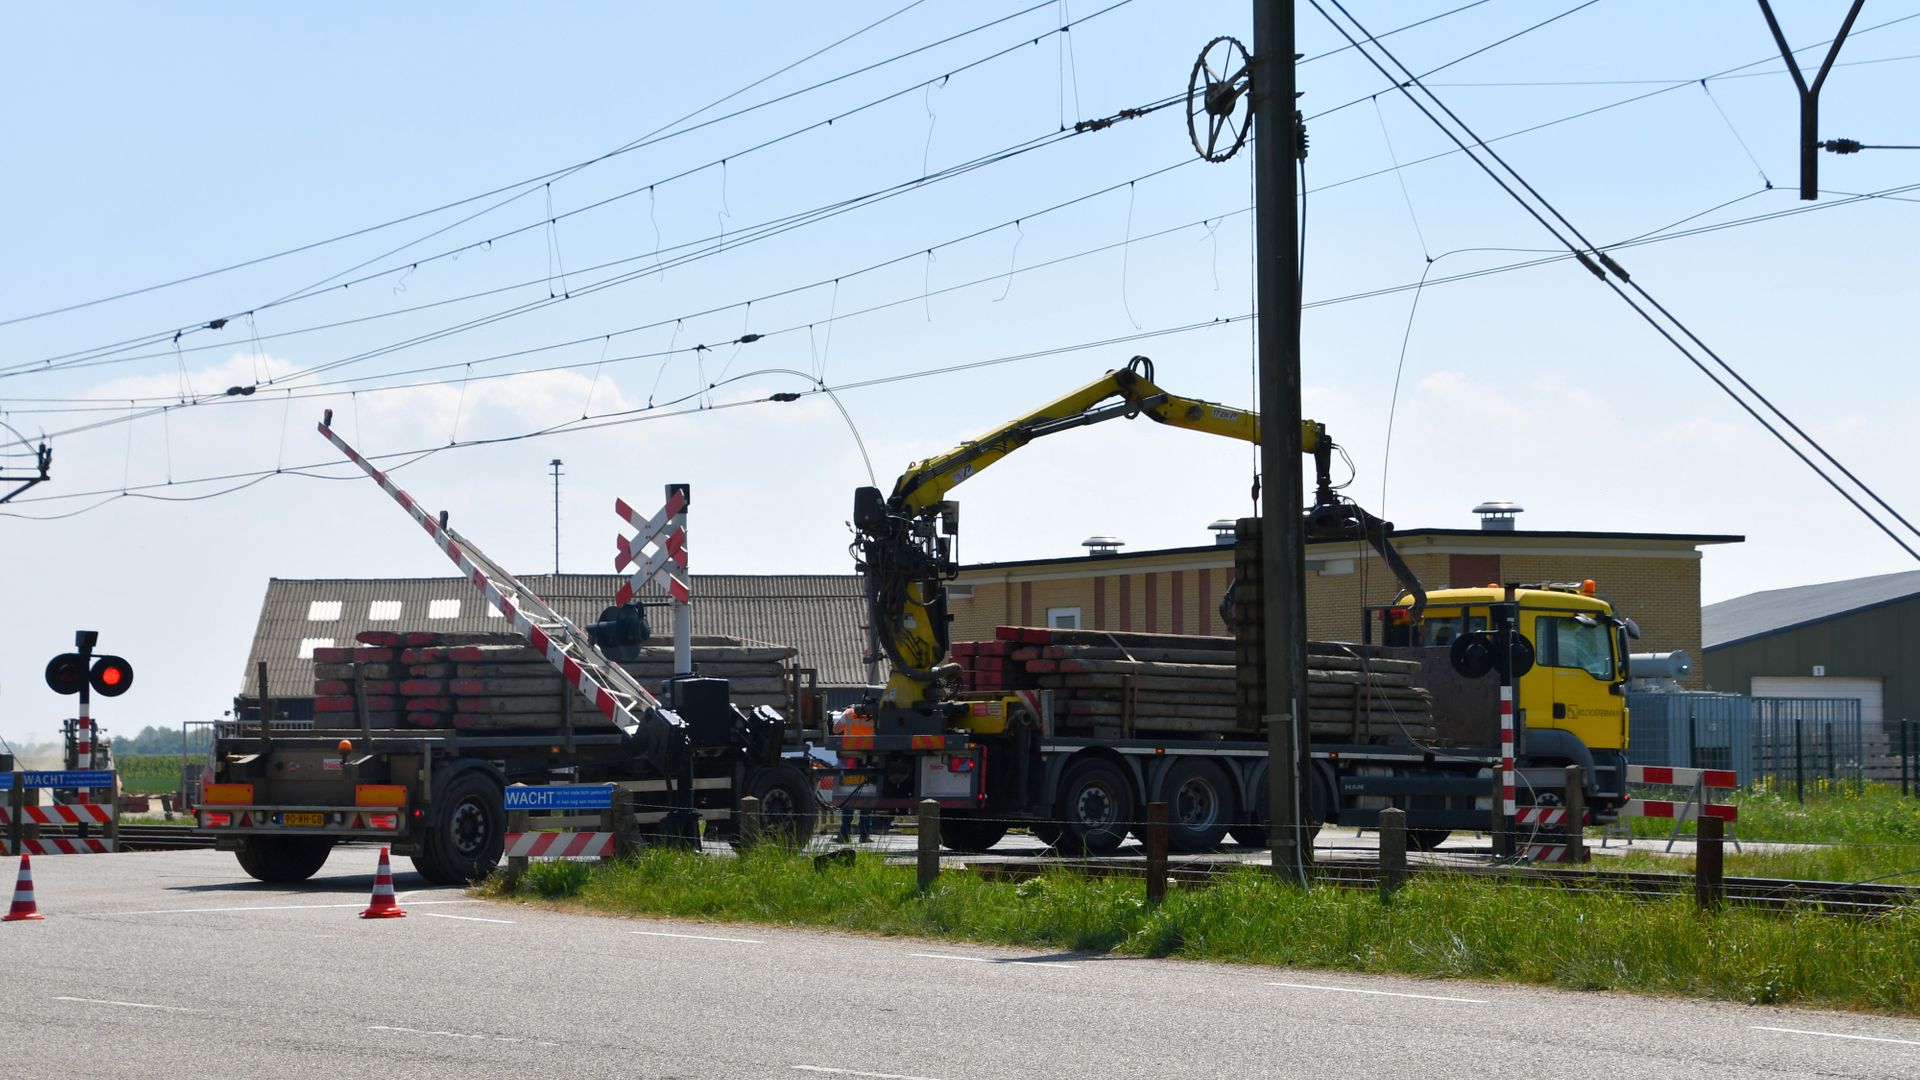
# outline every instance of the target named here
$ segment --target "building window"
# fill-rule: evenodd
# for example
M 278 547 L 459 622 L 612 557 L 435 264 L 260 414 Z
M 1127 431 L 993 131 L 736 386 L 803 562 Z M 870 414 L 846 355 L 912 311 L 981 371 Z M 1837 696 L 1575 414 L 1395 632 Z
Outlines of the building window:
M 335 643 L 334 638 L 303 638 L 300 643 L 298 653 L 298 659 L 311 659 L 316 648 L 325 647 L 333 647 Z
M 368 616 L 368 621 L 394 621 L 400 618 L 404 602 L 387 600 L 370 602 Z
M 308 621 L 337 621 L 341 618 L 342 602 L 337 600 L 329 601 L 311 601 L 307 616 Z
M 963 585 L 956 584 L 947 586 L 947 594 L 949 599 L 962 600 L 972 600 L 975 592 L 975 586 L 970 584 Z
M 430 602 L 428 618 L 434 620 L 459 618 L 461 603 L 460 599 L 438 599 Z
M 1047 608 L 1047 627 L 1055 629 L 1079 629 L 1081 625 L 1081 609 L 1077 607 Z
M 1356 560 L 1349 558 L 1344 559 L 1331 559 L 1309 560 L 1306 568 L 1323 576 L 1337 576 L 1350 575 L 1355 572 Z

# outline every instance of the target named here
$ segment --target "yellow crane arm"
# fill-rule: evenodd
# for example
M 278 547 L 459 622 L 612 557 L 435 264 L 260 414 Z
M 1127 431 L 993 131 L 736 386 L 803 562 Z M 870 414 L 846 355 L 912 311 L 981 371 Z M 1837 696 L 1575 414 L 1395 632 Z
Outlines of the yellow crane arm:
M 937 507 L 953 488 L 1038 437 L 1111 419 L 1141 416 L 1175 427 L 1255 443 L 1259 442 L 1260 424 L 1257 414 L 1211 402 L 1171 395 L 1154 384 L 1152 362 L 1137 355 L 1122 369 L 1111 371 L 1090 383 L 945 454 L 910 464 L 896 484 L 888 505 L 897 512 L 916 517 Z M 1324 438 L 1324 427 L 1310 420 L 1302 423 L 1303 450 L 1313 453 Z

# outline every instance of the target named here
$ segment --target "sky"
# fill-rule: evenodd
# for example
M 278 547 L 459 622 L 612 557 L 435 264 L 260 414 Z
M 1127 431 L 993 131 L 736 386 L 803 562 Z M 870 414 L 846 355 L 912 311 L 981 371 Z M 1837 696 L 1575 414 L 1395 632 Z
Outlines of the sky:
M 42 437 L 54 448 L 53 479 L 0 506 L 0 736 L 18 743 L 51 739 L 72 705 L 44 688 L 40 669 L 84 627 L 135 665 L 135 688 L 97 710 L 110 732 L 214 718 L 231 705 L 269 578 L 436 576 L 452 570 L 395 506 L 314 432 L 329 407 L 339 431 L 505 566 L 530 573 L 555 567 L 553 459 L 560 458 L 559 567 L 611 571 L 617 496 L 646 507 L 670 481 L 692 484 L 689 555 L 696 573 L 847 572 L 851 494 L 1146 354 L 1172 393 L 1253 406 L 1251 153 L 1207 164 L 1190 145 L 1183 101 L 1196 54 L 1218 34 L 1251 43 L 1249 2 L 995 3 L 886 0 L 835 4 L 48 5 L 10 8 L 0 44 L 0 93 L 12 103 L 0 163 L 0 460 L 10 476 Z M 1740 534 L 1703 556 L 1704 599 L 1911 568 L 1913 563 L 1603 285 L 1555 251 L 1554 241 L 1307 5 L 1298 14 L 1305 161 L 1303 401 L 1353 459 L 1352 498 L 1405 527 L 1471 527 L 1476 502 L 1518 501 L 1521 528 Z M 1819 202 L 1798 200 L 1796 93 L 1757 8 L 1742 0 L 1360 2 L 1355 19 L 1382 42 L 1480 134 L 1522 177 L 1696 335 L 1903 514 L 1916 510 L 1912 277 L 1920 156 L 1895 150 L 1821 156 Z M 1039 442 L 961 487 L 964 561 L 1073 554 L 1088 535 L 1117 535 L 1133 550 L 1208 542 L 1207 522 L 1252 512 L 1253 448 L 1121 420 Z M 1868 4 L 1822 93 L 1821 136 L 1911 145 L 1920 1 Z M 1778 5 L 1795 47 L 1827 41 L 1845 10 L 1839 3 Z M 1172 106 L 1083 133 L 1075 124 L 1162 102 Z

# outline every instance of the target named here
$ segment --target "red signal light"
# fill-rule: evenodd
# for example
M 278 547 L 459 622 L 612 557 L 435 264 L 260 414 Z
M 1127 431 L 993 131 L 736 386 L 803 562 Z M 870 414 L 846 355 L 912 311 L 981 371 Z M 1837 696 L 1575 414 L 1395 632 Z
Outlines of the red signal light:
M 132 668 L 128 662 L 118 656 L 104 655 L 96 658 L 90 673 L 90 681 L 94 690 L 104 696 L 111 697 L 124 693 L 130 686 L 133 680 Z

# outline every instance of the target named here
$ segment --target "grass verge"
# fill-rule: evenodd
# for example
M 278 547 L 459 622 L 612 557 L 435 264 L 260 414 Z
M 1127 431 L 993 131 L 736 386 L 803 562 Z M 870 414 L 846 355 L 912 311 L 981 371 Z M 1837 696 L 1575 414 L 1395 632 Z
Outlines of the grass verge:
M 1326 886 L 1304 892 L 1253 869 L 1231 873 L 1209 888 L 1174 891 L 1160 907 L 1146 905 L 1141 881 L 1058 872 L 1013 884 L 949 870 L 927 896 L 917 892 L 913 870 L 863 852 L 854 862 L 817 869 L 811 860 L 764 846 L 731 860 L 656 848 L 619 864 L 535 863 L 515 890 L 497 877 L 482 887 L 484 896 L 546 898 L 589 910 L 942 938 L 1030 947 L 1258 964 L 1672 994 L 1765 1004 L 1798 1004 L 1920 1016 L 1920 912 L 1868 921 L 1809 914 L 1784 915 L 1736 909 L 1704 917 L 1686 899 L 1652 902 L 1423 874 L 1387 905 L 1369 891 Z

